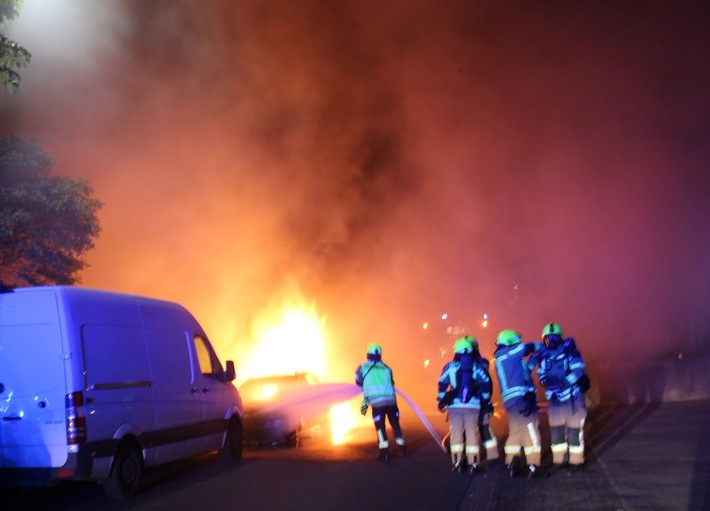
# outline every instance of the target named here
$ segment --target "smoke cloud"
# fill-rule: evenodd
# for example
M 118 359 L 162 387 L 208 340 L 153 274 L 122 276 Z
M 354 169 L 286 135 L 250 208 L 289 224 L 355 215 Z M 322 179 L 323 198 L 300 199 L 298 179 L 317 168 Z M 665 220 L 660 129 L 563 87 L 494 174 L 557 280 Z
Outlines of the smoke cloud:
M 449 340 L 445 326 L 462 326 L 479 338 L 483 353 L 490 356 L 499 329 L 518 328 L 526 339 L 537 340 L 545 322 L 558 321 L 590 360 L 660 356 L 707 344 L 710 276 L 709 130 L 710 36 L 706 28 L 709 6 L 698 2 L 671 6 L 667 2 L 507 3 L 406 1 L 369 6 L 357 1 L 130 1 L 103 3 L 69 0 L 58 6 L 45 0 L 29 0 L 7 33 L 33 52 L 32 64 L 23 74 L 25 94 L 0 97 L 0 134 L 14 133 L 37 140 L 57 162 L 55 173 L 90 180 L 105 206 L 100 215 L 103 231 L 81 280 L 84 285 L 167 298 L 183 303 L 195 313 L 221 349 L 228 353 L 250 340 L 250 326 L 260 311 L 296 297 L 314 304 L 326 319 L 332 354 L 351 373 L 371 341 L 382 343 L 385 360 L 408 381 L 425 358 L 436 357 Z M 483 313 L 489 316 L 488 328 L 478 326 Z

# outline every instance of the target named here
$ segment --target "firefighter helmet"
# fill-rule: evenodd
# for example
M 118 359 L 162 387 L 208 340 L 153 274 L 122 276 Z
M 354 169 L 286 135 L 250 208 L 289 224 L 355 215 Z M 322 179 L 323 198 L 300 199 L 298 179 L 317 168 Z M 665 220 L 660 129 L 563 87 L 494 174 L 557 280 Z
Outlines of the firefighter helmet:
M 501 331 L 498 335 L 496 343 L 497 345 L 512 346 L 521 343 L 522 339 L 521 334 L 514 330 L 510 329 L 506 329 Z
M 471 353 L 476 349 L 478 345 L 477 340 L 470 336 L 465 336 L 460 338 L 455 342 L 454 347 L 454 353 L 458 354 Z
M 549 323 L 544 326 L 542 333 L 542 339 L 544 340 L 547 336 L 552 335 L 558 335 L 562 338 L 562 331 L 560 325 L 556 323 Z
M 373 343 L 368 346 L 367 350 L 367 354 L 370 355 L 381 355 L 382 353 L 382 349 L 380 345 L 376 343 Z

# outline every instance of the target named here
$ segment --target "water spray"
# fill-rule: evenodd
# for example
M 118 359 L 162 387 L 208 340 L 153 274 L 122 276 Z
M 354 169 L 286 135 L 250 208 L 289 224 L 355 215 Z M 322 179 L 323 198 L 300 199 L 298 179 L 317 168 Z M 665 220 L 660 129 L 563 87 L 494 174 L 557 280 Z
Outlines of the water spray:
M 435 441 L 441 448 L 444 453 L 447 453 L 446 449 L 442 440 L 436 432 L 431 424 L 418 406 L 407 396 L 400 389 L 395 389 L 396 393 L 405 401 L 420 419 Z

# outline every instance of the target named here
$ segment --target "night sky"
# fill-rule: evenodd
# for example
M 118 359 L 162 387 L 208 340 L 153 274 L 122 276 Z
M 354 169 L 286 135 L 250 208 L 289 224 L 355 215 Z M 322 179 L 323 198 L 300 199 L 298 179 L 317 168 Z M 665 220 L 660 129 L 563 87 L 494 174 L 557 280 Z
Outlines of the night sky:
M 439 348 L 442 312 L 480 338 L 483 351 L 490 353 L 498 330 L 518 328 L 526 339 L 538 340 L 544 323 L 558 321 L 591 361 L 668 356 L 699 349 L 710 341 L 710 173 L 710 3 L 701 2 L 635 1 L 566 2 L 394 1 L 138 1 L 26 0 L 21 16 L 4 31 L 34 54 L 29 68 L 22 72 L 25 93 L 0 96 L 0 136 L 11 133 L 37 141 L 56 162 L 53 173 L 90 181 L 99 200 L 102 232 L 81 276 L 82 285 L 172 299 L 191 309 L 224 352 L 249 341 L 250 324 L 263 310 L 293 297 L 315 306 L 325 319 L 333 357 L 354 368 L 368 343 L 379 340 L 391 365 L 403 369 Z M 485 312 L 491 321 L 487 331 L 476 327 Z M 422 332 L 422 322 L 431 321 L 435 331 Z

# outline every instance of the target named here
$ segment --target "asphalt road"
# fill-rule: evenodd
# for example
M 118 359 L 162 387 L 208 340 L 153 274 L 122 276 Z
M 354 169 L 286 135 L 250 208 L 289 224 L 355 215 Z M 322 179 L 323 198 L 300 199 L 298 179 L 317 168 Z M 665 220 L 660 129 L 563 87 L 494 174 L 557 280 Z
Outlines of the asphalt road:
M 21 502 L 24 510 L 176 510 L 237 509 L 241 511 L 258 510 L 330 510 L 349 511 L 400 509 L 439 510 L 458 509 L 470 484 L 470 477 L 450 473 L 448 457 L 415 415 L 402 411 L 402 423 L 409 445 L 409 454 L 405 459 L 397 458 L 392 440 L 392 459 L 386 464 L 373 460 L 377 451 L 373 428 L 363 428 L 348 445 L 333 446 L 314 438 L 306 438 L 300 446 L 293 448 L 246 449 L 243 458 L 236 462 L 223 461 L 212 455 L 204 456 L 148 471 L 145 489 L 138 495 L 126 501 L 109 501 L 98 484 L 66 483 L 56 488 L 26 491 L 3 491 L 1 500 Z M 446 431 L 446 424 L 442 416 L 430 418 L 440 435 Z
M 243 459 L 236 462 L 221 461 L 214 454 L 148 471 L 144 492 L 126 501 L 110 501 L 98 485 L 73 483 L 46 490 L 0 492 L 1 509 L 48 510 L 240 510 L 376 511 L 385 510 L 430 511 L 467 511 L 570 510 L 631 511 L 684 509 L 704 511 L 710 508 L 710 448 L 706 438 L 710 419 L 710 400 L 664 403 L 615 404 L 591 410 L 585 428 L 587 440 L 587 468 L 582 473 L 568 474 L 563 471 L 541 479 L 509 478 L 502 465 L 490 467 L 485 474 L 466 476 L 451 473 L 449 458 L 417 418 L 404 407 L 402 421 L 411 454 L 403 460 L 394 456 L 387 465 L 375 461 L 374 429 L 365 426 L 349 444 L 333 447 L 315 439 L 306 439 L 299 448 L 246 450 Z M 542 412 L 543 465 L 550 463 L 549 432 Z M 441 437 L 448 426 L 440 414 L 429 418 Z M 503 420 L 493 423 L 500 440 L 505 436 Z

